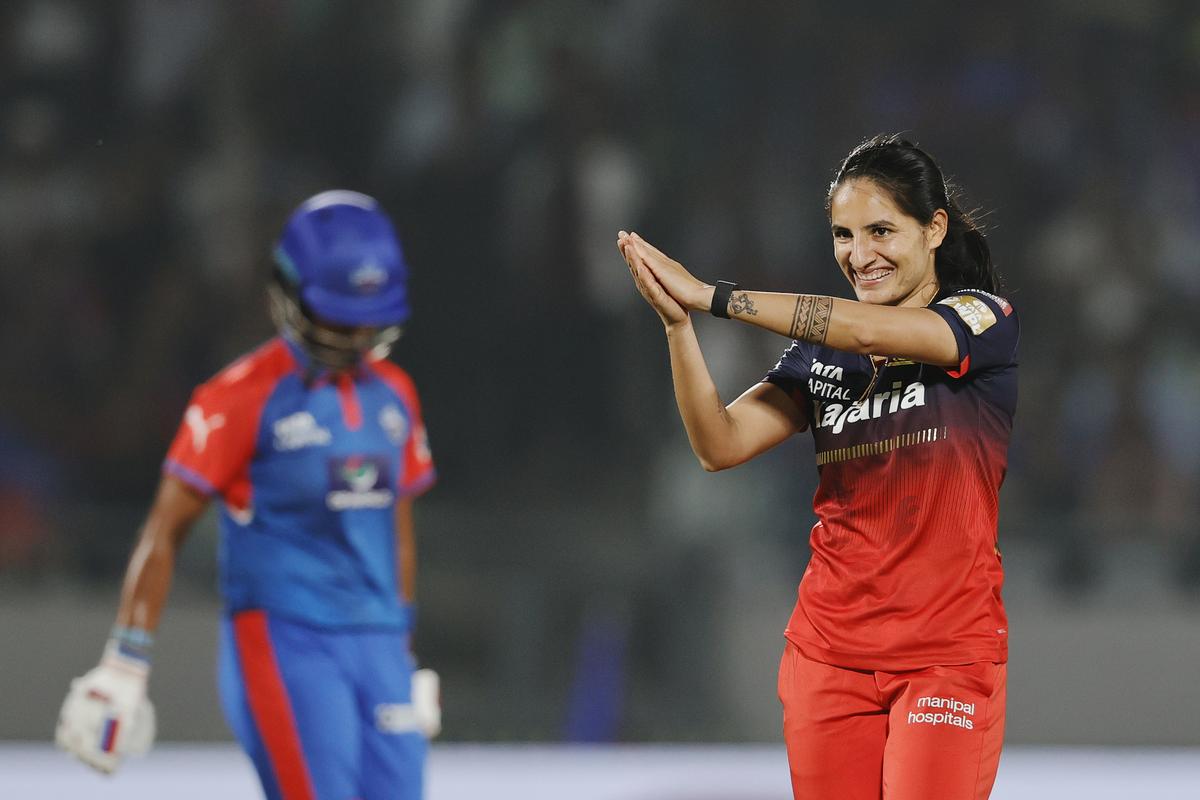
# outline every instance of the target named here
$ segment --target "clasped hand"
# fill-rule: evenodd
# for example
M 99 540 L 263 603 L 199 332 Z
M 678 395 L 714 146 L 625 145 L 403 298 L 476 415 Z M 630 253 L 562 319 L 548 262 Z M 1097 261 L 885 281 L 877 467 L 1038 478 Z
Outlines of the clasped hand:
M 625 260 L 639 292 L 654 309 L 668 328 L 688 321 L 689 312 L 693 310 L 707 311 L 711 304 L 714 287 L 703 282 L 691 275 L 683 265 L 668 256 L 635 233 L 620 231 L 617 238 L 617 246 Z

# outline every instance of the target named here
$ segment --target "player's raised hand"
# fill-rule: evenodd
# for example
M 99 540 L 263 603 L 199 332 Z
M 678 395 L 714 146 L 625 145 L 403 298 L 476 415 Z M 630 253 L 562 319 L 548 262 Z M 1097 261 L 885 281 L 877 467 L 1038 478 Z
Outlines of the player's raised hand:
M 655 309 L 663 323 L 667 327 L 687 322 L 689 318 L 687 309 L 674 298 L 657 279 L 646 263 L 647 250 L 641 247 L 633 235 L 621 230 L 618 234 L 617 246 L 625 260 L 639 292 L 651 307 Z
M 145 754 L 153 744 L 156 727 L 154 709 L 146 694 L 149 663 L 142 659 L 124 654 L 111 641 L 99 665 L 82 676 L 74 679 L 60 711 L 55 738 L 57 745 L 99 771 L 110 774 L 118 767 L 123 756 Z
M 653 275 L 657 281 L 680 305 L 689 310 L 707 311 L 711 305 L 714 287 L 696 278 L 679 262 L 671 258 L 636 233 L 629 233 L 627 238 L 645 266 Z

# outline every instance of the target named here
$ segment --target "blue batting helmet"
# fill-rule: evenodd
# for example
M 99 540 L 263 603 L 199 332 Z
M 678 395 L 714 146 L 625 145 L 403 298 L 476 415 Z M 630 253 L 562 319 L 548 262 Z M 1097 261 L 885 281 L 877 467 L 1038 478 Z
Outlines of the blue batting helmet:
M 299 206 L 287 221 L 275 249 L 275 280 L 269 291 L 272 316 L 281 333 L 304 350 L 320 366 L 342 370 L 356 365 L 363 357 L 383 358 L 399 336 L 410 312 L 407 288 L 407 268 L 391 222 L 373 198 L 354 191 L 333 190 L 314 195 Z
M 377 202 L 367 195 L 347 190 L 331 190 L 313 196 L 300 205 L 287 221 L 275 249 L 275 259 L 283 280 L 294 288 L 303 307 L 320 320 L 348 326 L 385 326 L 403 324 L 410 314 L 407 286 L 407 268 L 392 224 Z

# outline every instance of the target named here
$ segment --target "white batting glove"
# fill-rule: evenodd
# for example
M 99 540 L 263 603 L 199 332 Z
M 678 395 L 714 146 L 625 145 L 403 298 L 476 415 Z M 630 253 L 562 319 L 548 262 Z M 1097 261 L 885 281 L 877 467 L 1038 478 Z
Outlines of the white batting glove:
M 441 731 L 440 678 L 433 669 L 423 668 L 415 671 L 412 677 L 412 706 L 418 730 L 429 739 L 435 738 Z
M 73 679 L 59 715 L 55 739 L 57 745 L 99 771 L 112 774 L 124 755 L 144 755 L 154 742 L 156 728 L 154 708 L 147 696 L 147 681 L 150 669 L 149 660 L 124 648 L 115 640 L 109 640 L 99 665 L 80 677 Z

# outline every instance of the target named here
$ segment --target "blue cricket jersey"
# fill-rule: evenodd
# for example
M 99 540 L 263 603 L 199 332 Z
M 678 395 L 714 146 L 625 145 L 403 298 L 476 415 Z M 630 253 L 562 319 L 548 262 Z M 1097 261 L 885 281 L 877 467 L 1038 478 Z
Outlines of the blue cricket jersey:
M 220 587 L 228 613 L 259 608 L 291 619 L 327 627 L 379 627 L 405 629 L 407 622 L 398 589 L 395 512 L 397 499 L 418 495 L 434 483 L 435 473 L 415 388 L 407 373 L 386 360 L 368 361 L 352 372 L 313 377 L 307 373 L 304 357 L 280 337 L 238 360 L 195 390 L 163 468 L 201 492 L 220 496 Z

